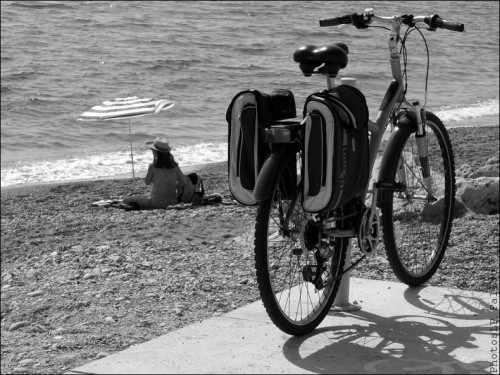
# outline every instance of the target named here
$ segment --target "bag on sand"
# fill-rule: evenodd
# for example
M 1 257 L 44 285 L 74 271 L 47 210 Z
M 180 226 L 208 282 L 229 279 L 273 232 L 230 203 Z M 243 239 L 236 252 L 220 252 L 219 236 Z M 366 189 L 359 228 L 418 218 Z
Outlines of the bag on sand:
M 201 203 L 205 194 L 204 186 L 203 184 L 203 180 L 199 174 L 197 173 L 191 173 L 187 175 L 193 186 L 193 190 L 194 194 L 192 202 L 195 203 Z

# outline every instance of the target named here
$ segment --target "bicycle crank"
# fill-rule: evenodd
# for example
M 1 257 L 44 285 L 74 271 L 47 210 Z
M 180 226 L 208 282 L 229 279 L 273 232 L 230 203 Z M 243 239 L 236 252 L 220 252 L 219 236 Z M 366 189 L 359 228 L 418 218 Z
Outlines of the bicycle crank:
M 357 237 L 360 250 L 366 255 L 373 255 L 378 246 L 379 242 L 380 234 L 380 227 L 379 216 L 376 209 L 365 208 L 360 221 L 358 229 L 358 233 Z

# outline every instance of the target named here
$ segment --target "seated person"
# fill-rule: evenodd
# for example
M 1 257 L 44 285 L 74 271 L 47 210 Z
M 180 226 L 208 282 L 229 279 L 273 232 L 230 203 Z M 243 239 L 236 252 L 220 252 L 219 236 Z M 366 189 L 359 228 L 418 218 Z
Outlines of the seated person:
M 149 165 L 145 180 L 146 185 L 151 185 L 151 193 L 150 197 L 142 196 L 129 196 L 124 198 L 122 202 L 127 205 L 141 209 L 152 209 L 165 208 L 170 205 L 174 205 L 181 202 L 188 203 L 192 201 L 194 193 L 192 184 L 189 178 L 183 174 L 170 151 L 172 151 L 167 141 L 163 138 L 157 138 L 152 142 L 147 142 L 146 145 L 150 147 L 153 153 L 154 158 L 153 163 Z

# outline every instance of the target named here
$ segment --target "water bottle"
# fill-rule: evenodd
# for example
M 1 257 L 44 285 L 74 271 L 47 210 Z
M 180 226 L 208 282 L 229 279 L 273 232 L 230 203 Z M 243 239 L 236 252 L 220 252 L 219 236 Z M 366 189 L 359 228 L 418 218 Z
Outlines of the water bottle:
M 345 77 L 340 79 L 340 84 L 342 85 L 346 85 L 351 86 L 357 88 L 357 80 L 354 78 L 349 77 Z

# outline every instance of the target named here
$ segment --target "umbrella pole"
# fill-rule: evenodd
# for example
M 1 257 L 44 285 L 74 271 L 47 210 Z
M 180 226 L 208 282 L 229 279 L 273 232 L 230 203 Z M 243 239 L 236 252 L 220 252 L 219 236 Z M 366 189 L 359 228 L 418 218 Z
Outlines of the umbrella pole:
M 130 140 L 131 156 L 132 164 L 133 180 L 135 180 L 134 162 L 133 155 L 132 138 L 131 134 L 131 130 L 130 119 L 129 120 L 129 136 Z

